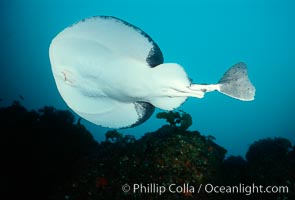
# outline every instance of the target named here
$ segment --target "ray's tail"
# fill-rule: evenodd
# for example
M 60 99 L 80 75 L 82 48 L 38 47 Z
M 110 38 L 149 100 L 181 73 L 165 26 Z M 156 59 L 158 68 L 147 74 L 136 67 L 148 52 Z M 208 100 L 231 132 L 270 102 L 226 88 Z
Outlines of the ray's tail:
M 218 91 L 233 98 L 235 98 L 244 101 L 250 101 L 254 100 L 255 93 L 256 89 L 255 88 L 249 79 L 248 74 L 247 67 L 245 63 L 241 62 L 236 64 L 227 71 L 225 72 L 223 76 L 219 81 L 218 83 L 220 87 L 219 87 Z

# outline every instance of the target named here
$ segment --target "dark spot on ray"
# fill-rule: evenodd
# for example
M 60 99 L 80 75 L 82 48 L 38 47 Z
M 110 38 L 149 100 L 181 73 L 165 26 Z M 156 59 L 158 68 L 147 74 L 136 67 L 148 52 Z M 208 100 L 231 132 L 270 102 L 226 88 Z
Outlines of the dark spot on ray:
M 130 126 L 130 127 L 134 127 L 145 122 L 147 120 L 148 120 L 153 113 L 155 109 L 155 108 L 152 104 L 145 102 L 135 102 L 134 104 L 136 111 L 138 115 L 138 119 L 137 122 Z

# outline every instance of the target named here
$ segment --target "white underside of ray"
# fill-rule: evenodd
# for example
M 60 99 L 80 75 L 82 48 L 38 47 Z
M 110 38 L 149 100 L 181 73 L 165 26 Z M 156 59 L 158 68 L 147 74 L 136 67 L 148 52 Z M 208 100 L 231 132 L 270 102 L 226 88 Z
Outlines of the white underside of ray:
M 96 17 L 96 19 L 88 19 L 87 23 L 83 22 L 77 24 L 62 31 L 52 42 L 50 48 L 50 58 L 54 77 L 59 91 L 61 95 L 70 108 L 84 118 L 96 124 L 116 128 L 130 126 L 138 120 L 138 112 L 135 108 L 133 103 L 139 101 L 148 102 L 157 107 L 167 110 L 171 110 L 182 104 L 188 96 L 192 96 L 199 97 L 203 96 L 203 92 L 190 90 L 190 82 L 183 68 L 176 64 L 165 64 L 152 68 L 146 63 L 146 59 L 153 45 L 137 31 L 123 24 L 115 19 L 104 20 Z

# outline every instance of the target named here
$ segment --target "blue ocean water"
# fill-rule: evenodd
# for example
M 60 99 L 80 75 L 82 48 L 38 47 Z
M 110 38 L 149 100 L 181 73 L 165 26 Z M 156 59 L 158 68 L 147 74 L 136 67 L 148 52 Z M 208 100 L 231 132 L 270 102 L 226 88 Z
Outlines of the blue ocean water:
M 244 156 L 250 144 L 256 140 L 268 137 L 285 137 L 295 144 L 295 86 L 294 81 L 295 67 L 295 2 L 290 0 L 281 1 L 277 0 L 221 1 L 216 0 L 202 1 L 192 1 L 186 0 L 178 2 L 152 0 L 148 1 L 123 1 L 107 0 L 98 1 L 58 0 L 44 1 L 30 0 L 26 1 L 17 0 L 0 2 L 1 30 L 1 45 L 0 90 L 1 106 L 9 105 L 13 100 L 18 100 L 20 94 L 25 99 L 20 101 L 29 109 L 37 109 L 45 105 L 50 105 L 60 109 L 68 109 L 58 92 L 53 78 L 49 61 L 48 50 L 51 40 L 64 28 L 84 18 L 99 15 L 108 15 L 118 17 L 139 27 L 151 36 L 160 47 L 164 55 L 165 62 L 176 62 L 183 66 L 195 83 L 216 83 L 225 71 L 234 64 L 240 61 L 246 62 L 249 69 L 249 76 L 257 90 L 256 99 L 251 102 L 243 102 L 230 98 L 218 93 L 207 94 L 204 99 L 190 99 L 179 108 L 191 114 L 193 118 L 193 124 L 189 130 L 198 130 L 205 135 L 212 135 L 216 137 L 216 142 L 227 149 L 229 155 L 240 155 Z M 126 134 L 133 134 L 139 137 L 145 133 L 159 128 L 165 122 L 154 118 L 159 109 L 155 113 L 146 123 L 137 127 L 119 131 Z M 82 120 L 98 141 L 103 139 L 107 129 L 92 124 Z

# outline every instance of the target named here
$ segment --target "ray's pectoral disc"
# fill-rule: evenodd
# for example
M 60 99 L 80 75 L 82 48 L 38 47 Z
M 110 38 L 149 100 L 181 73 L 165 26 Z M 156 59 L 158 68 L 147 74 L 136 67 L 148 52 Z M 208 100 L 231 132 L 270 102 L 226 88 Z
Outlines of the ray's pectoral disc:
M 53 73 L 57 87 L 61 95 L 70 108 L 84 118 L 96 124 L 108 127 L 117 128 L 135 126 L 142 123 L 148 119 L 154 111 L 154 107 L 150 101 L 151 97 L 149 95 L 155 90 L 156 82 L 152 82 L 148 80 L 154 76 L 151 69 L 163 63 L 163 56 L 161 51 L 157 45 L 148 35 L 138 28 L 126 22 L 114 17 L 93 17 L 79 22 L 65 29 L 54 38 L 50 46 L 50 59 Z

